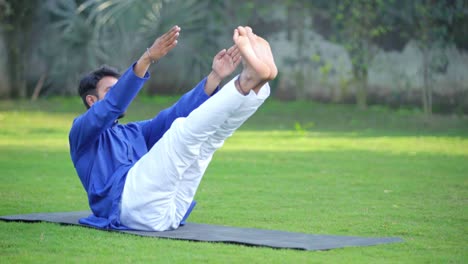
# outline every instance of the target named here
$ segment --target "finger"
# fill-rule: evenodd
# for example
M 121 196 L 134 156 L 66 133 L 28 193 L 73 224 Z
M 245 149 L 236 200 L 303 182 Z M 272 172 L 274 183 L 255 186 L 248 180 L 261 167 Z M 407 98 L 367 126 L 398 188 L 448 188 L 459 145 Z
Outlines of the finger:
M 215 59 L 221 59 L 226 53 L 227 52 L 226 49 L 222 49 L 222 50 L 218 52 L 215 56 Z
M 240 59 L 241 55 L 240 51 L 236 51 L 236 52 L 230 55 L 229 55 L 231 59 L 233 62 L 234 63 L 238 60 Z
M 231 58 L 237 58 L 241 57 L 241 53 L 240 50 L 237 49 L 231 56 L 233 57 Z
M 181 28 L 177 25 L 174 25 L 171 29 L 171 31 L 180 31 Z
M 163 36 L 168 37 L 178 32 L 180 32 L 181 28 L 176 25 L 174 26 L 163 35 Z
M 165 43 L 165 44 L 160 47 L 163 50 L 167 52 L 172 49 L 178 44 L 178 40 L 176 39 L 175 39 L 170 42 L 169 41 Z
M 173 43 L 167 46 L 163 49 L 163 53 L 166 54 L 176 47 L 178 42 L 176 41 L 173 42 Z
M 155 52 L 161 51 L 163 53 L 168 49 L 172 48 L 172 46 L 177 44 L 177 37 L 176 37 L 163 42 L 159 40 L 156 40 L 150 48 L 152 50 Z
M 236 47 L 236 45 L 234 45 L 230 47 L 227 51 L 227 52 L 230 56 Z
M 241 60 L 241 56 L 240 51 L 237 55 L 233 56 L 232 57 L 233 64 L 239 63 Z
M 180 28 L 176 29 L 178 30 L 173 30 L 167 33 L 170 33 L 167 35 L 162 39 L 161 38 L 161 43 L 164 45 L 169 45 L 171 44 L 179 37 L 180 33 Z
M 171 29 L 167 31 L 158 38 L 157 39 L 156 41 L 165 41 L 174 29 L 174 27 L 172 28 Z
M 175 40 L 176 42 L 180 34 L 178 33 L 180 32 L 177 32 L 171 36 L 162 44 L 167 45 L 171 45 Z
M 171 49 L 175 47 L 178 43 L 178 40 L 174 40 L 171 44 L 168 45 L 168 48 Z
M 240 53 L 239 56 L 238 56 L 234 58 L 233 59 L 233 64 L 234 68 L 237 68 L 240 63 L 242 60 L 241 55 L 240 57 Z
M 229 55 L 232 57 L 234 57 L 240 54 L 240 51 L 236 45 L 235 44 L 232 48 L 231 46 L 230 53 L 228 50 Z
M 157 41 L 158 41 L 164 45 L 168 45 L 169 44 L 173 42 L 170 40 L 173 40 L 174 36 L 178 36 L 178 34 L 180 31 L 180 27 L 176 26 L 174 26 L 168 31 L 156 40 Z
M 234 53 L 239 51 L 239 49 L 237 45 L 233 45 L 232 48 L 232 52 Z

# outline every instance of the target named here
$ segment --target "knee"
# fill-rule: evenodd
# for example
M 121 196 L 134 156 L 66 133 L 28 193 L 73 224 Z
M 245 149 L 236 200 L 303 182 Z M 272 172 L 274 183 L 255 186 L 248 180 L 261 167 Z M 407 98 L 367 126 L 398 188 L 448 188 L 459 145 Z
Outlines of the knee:
M 198 131 L 190 126 L 189 122 L 186 122 L 187 118 L 177 118 L 173 123 L 169 132 L 173 134 L 174 140 L 176 140 L 187 146 L 195 146 L 199 148 L 200 145 L 208 139 L 208 135 L 202 133 L 196 132 Z

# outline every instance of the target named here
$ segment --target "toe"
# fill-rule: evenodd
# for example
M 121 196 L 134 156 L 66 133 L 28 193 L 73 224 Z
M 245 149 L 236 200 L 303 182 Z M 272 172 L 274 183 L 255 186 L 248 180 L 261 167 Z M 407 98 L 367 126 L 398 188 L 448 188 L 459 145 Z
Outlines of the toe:
M 246 33 L 249 39 L 251 39 L 251 40 L 255 38 L 255 34 L 253 32 L 252 28 L 251 28 L 247 26 L 246 28 L 245 26 Z
M 245 27 L 239 26 L 237 29 L 239 33 L 240 36 L 245 36 L 247 35 L 247 31 Z

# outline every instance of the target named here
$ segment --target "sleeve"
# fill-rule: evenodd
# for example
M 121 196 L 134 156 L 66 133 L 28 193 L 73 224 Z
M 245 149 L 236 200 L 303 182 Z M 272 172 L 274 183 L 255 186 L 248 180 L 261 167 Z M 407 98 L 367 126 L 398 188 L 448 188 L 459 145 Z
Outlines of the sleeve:
M 97 102 L 82 115 L 75 119 L 69 136 L 70 146 L 72 153 L 79 151 L 84 145 L 94 142 L 102 132 L 109 128 L 126 110 L 129 105 L 136 96 L 145 82 L 149 79 L 149 73 L 146 73 L 143 78 L 136 76 L 133 71 L 134 63 L 119 79 L 117 83 L 109 90 L 104 99 Z
M 204 89 L 206 81 L 206 78 L 205 78 L 197 84 L 193 89 L 186 93 L 172 106 L 162 111 L 151 120 L 143 121 L 139 123 L 142 129 L 148 149 L 150 149 L 164 134 L 170 127 L 175 119 L 188 116 L 190 113 L 204 102 L 211 97 L 205 93 Z M 211 96 L 212 96 L 218 92 L 219 88 L 218 86 Z

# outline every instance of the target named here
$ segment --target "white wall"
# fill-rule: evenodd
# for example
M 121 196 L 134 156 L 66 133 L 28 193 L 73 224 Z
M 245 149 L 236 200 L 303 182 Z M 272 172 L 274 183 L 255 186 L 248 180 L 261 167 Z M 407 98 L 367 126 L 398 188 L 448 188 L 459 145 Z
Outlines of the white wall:
M 280 90 L 294 89 L 298 71 L 302 71 L 305 78 L 305 87 L 304 95 L 313 97 L 317 95 L 330 96 L 337 90 L 347 86 L 348 91 L 352 93 L 354 89 L 350 84 L 352 65 L 347 51 L 341 46 L 326 40 L 318 34 L 310 31 L 304 31 L 305 43 L 302 52 L 302 65 L 299 61 L 296 36 L 292 35 L 292 41 L 287 40 L 287 36 L 285 32 L 276 33 L 268 38 L 271 44 L 282 79 L 279 85 Z M 394 92 L 415 91 L 421 90 L 423 83 L 423 62 L 422 53 L 415 41 L 409 41 L 401 52 L 386 52 L 380 49 L 376 54 L 369 68 L 368 83 L 370 91 L 380 94 L 385 90 Z M 453 45 L 442 49 L 432 49 L 429 54 L 435 58 L 443 58 L 446 68 L 445 72 L 431 74 L 433 89 L 436 94 L 451 94 L 456 91 L 468 90 L 468 53 L 458 50 Z M 332 69 L 327 75 L 322 72 L 327 66 Z

